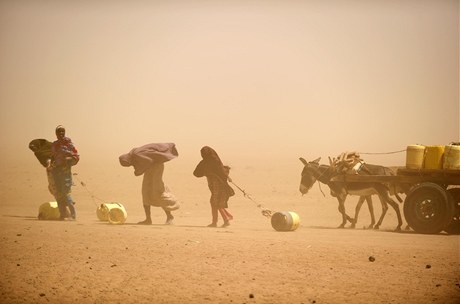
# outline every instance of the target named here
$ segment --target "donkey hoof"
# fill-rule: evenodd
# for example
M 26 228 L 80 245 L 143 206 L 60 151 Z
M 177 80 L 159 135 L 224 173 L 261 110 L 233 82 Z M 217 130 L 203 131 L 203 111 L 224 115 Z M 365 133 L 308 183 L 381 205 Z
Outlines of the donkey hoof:
M 377 225 L 372 228 L 375 230 L 379 230 L 379 226 Z

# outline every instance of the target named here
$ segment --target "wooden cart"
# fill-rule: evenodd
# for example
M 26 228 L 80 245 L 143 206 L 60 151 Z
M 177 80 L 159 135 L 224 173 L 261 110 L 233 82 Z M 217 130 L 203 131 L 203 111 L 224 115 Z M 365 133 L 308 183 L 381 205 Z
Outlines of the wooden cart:
M 409 226 L 415 231 L 419 233 L 430 234 L 438 233 L 444 231 L 450 234 L 460 234 L 460 170 L 438 169 L 419 169 L 415 170 L 409 169 L 398 169 L 396 175 L 392 176 L 370 175 L 359 175 L 345 174 L 334 177 L 331 181 L 350 183 L 358 182 L 363 183 L 385 183 L 389 188 L 391 193 L 405 193 L 406 197 L 404 201 L 404 216 Z

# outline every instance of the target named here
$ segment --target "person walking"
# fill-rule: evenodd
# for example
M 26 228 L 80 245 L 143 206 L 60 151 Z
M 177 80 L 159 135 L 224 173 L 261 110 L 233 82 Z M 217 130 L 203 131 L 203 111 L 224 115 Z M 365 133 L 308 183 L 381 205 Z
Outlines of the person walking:
M 66 217 L 68 207 L 70 211 L 70 219 L 76 220 L 76 214 L 75 203 L 71 196 L 71 188 L 73 184 L 72 177 L 71 167 L 77 164 L 80 158 L 77 150 L 69 137 L 65 137 L 66 131 L 62 125 L 58 125 L 55 130 L 57 140 L 52 143 L 51 150 L 51 159 L 47 159 L 47 168 L 52 174 L 54 180 L 55 192 L 55 198 L 57 202 L 60 214 L 60 220 L 64 220 Z
M 146 219 L 137 224 L 147 225 L 152 224 L 151 213 L 151 206 L 160 207 L 163 209 L 166 215 L 166 224 L 172 224 L 174 217 L 170 211 L 178 210 L 180 206 L 175 196 L 170 191 L 163 181 L 164 163 L 179 156 L 174 143 L 152 143 L 136 148 L 132 149 L 129 153 L 121 155 L 119 159 L 121 165 L 126 167 L 133 166 L 135 176 L 143 175 L 142 190 L 142 201 Z
M 201 148 L 201 152 L 202 159 L 196 167 L 193 173 L 194 176 L 199 178 L 205 176 L 207 180 L 208 186 L 211 193 L 210 204 L 211 204 L 212 222 L 207 227 L 217 227 L 218 217 L 218 213 L 220 213 L 224 222 L 221 227 L 226 227 L 230 225 L 230 220 L 233 220 L 233 217 L 227 209 L 228 207 L 228 199 L 236 193 L 227 182 L 231 180 L 229 176 L 230 167 L 224 166 L 216 151 L 207 145 Z

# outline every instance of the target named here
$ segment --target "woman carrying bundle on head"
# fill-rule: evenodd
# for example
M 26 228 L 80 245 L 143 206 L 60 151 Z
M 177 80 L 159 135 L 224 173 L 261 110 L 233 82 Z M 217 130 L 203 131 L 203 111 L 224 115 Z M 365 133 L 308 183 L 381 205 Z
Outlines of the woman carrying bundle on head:
M 199 177 L 205 176 L 207 179 L 209 189 L 211 192 L 211 196 L 210 201 L 212 213 L 212 222 L 207 227 L 217 227 L 218 217 L 218 213 L 220 213 L 224 221 L 222 227 L 226 227 L 230 225 L 230 221 L 233 217 L 226 208 L 228 208 L 228 199 L 235 194 L 235 193 L 228 183 L 230 181 L 229 174 L 230 167 L 224 166 L 215 150 L 205 145 L 201 150 L 202 159 L 193 172 L 194 176 Z

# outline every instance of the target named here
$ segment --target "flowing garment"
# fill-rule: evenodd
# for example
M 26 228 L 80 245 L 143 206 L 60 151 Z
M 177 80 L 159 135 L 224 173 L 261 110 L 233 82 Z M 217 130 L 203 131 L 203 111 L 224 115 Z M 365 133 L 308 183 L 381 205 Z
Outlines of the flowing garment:
M 157 207 L 162 207 L 165 211 L 167 210 L 172 211 L 178 209 L 179 205 L 176 198 L 169 190 L 165 185 L 162 179 L 164 168 L 164 163 L 153 163 L 144 173 L 142 187 L 142 193 L 143 205 L 149 205 Z
M 174 143 L 152 143 L 136 148 L 132 149 L 129 153 L 121 155 L 119 159 L 121 165 L 126 167 L 133 166 L 134 168 L 134 174 L 137 176 L 143 175 L 142 192 L 143 206 L 151 206 L 162 207 L 166 212 L 175 210 L 180 207 L 176 198 L 165 185 L 163 181 L 164 163 L 179 156 Z
M 227 182 L 230 168 L 228 166 L 224 166 L 218 155 L 212 148 L 206 146 L 201 149 L 202 159 L 193 172 L 194 176 L 199 177 L 205 176 L 207 179 L 209 189 L 211 193 L 210 204 L 211 204 L 212 224 L 216 224 L 218 220 L 218 213 L 219 211 L 225 223 L 227 223 L 234 218 L 233 217 L 226 208 L 228 208 L 228 199 L 235 194 L 234 191 Z

